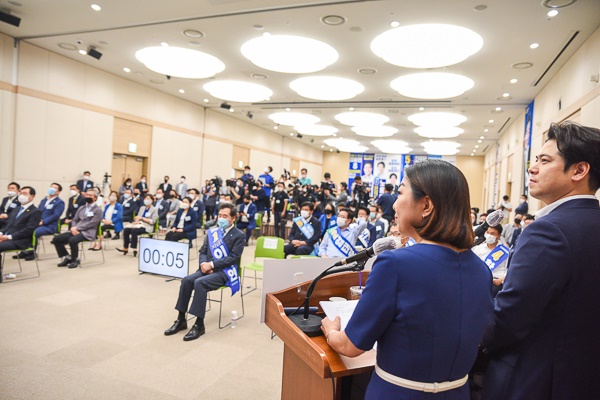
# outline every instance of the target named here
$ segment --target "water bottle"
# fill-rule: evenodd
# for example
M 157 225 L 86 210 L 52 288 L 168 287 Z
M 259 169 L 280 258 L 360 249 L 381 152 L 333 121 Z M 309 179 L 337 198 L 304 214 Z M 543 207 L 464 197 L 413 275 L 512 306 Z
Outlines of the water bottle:
M 231 328 L 236 328 L 238 319 L 239 319 L 238 314 L 236 310 L 233 310 L 231 313 Z

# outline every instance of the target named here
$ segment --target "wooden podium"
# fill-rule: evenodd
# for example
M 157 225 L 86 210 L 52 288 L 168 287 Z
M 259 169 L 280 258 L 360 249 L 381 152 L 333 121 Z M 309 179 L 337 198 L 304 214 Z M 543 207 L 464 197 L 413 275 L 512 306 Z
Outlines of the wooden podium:
M 323 400 L 335 400 L 347 397 L 351 390 L 348 378 L 360 374 L 370 374 L 374 368 L 376 355 L 374 349 L 355 358 L 348 358 L 337 353 L 328 345 L 324 336 L 308 337 L 286 316 L 283 307 L 297 307 L 304 302 L 306 291 L 310 282 L 266 295 L 265 316 L 265 323 L 284 343 L 283 375 L 281 400 L 300 399 Z M 318 306 L 320 301 L 327 300 L 331 297 L 353 298 L 349 288 L 358 285 L 358 272 L 347 272 L 326 277 L 318 282 L 310 300 L 310 306 Z M 369 274 L 362 271 L 364 282 Z

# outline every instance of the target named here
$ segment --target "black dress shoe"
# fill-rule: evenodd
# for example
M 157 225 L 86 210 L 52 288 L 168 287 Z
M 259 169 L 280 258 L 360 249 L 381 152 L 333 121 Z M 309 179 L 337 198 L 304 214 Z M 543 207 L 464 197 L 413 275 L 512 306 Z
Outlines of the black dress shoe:
M 61 262 L 56 265 L 59 267 L 64 267 L 68 266 L 71 262 L 71 258 L 68 256 L 61 261 Z
M 126 255 L 128 254 L 128 250 L 124 249 L 122 249 L 116 248 L 115 250 L 120 252 L 124 254 L 122 255 Z
M 29 254 L 23 259 L 26 261 L 30 261 L 35 260 L 35 257 L 33 253 Z
M 27 256 L 27 252 L 23 251 L 22 251 L 16 255 L 15 255 L 11 258 L 16 259 L 25 259 Z
M 116 234 L 111 240 L 119 240 L 120 238 L 120 234 Z
M 164 332 L 164 334 L 168 336 L 173 335 L 182 330 L 187 329 L 187 321 L 183 320 L 176 320 L 173 325 Z
M 189 332 L 184 336 L 183 340 L 185 341 L 189 341 L 197 339 L 201 336 L 205 334 L 205 326 L 203 325 L 204 326 L 193 325 L 193 326 Z
M 72 261 L 71 262 L 68 268 L 71 269 L 77 268 L 80 264 L 80 260 L 78 259 L 76 259 Z
M 133 256 L 136 257 L 137 257 L 138 252 L 136 251 L 138 250 L 134 250 L 133 252 Z

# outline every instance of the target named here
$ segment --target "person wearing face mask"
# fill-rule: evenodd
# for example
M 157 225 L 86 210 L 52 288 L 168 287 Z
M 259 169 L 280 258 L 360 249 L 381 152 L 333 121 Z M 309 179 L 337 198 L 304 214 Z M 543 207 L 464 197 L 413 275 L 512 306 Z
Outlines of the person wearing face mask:
M 324 213 L 319 217 L 319 221 L 321 225 L 321 232 L 320 239 L 322 240 L 327 230 L 337 226 L 337 219 L 335 211 L 335 207 L 329 203 L 324 206 Z
M 188 190 L 188 195 L 192 200 L 190 207 L 195 211 L 197 215 L 196 226 L 197 230 L 201 228 L 203 224 L 203 218 L 205 210 L 204 204 L 199 197 L 200 192 L 197 188 L 193 188 Z
M 180 180 L 177 184 L 176 187 L 176 191 L 180 199 L 182 199 L 187 196 L 188 186 L 186 182 L 186 178 L 185 176 L 181 176 Z
M 120 237 L 120 233 L 123 229 L 123 206 L 117 202 L 118 198 L 118 193 L 112 190 L 109 196 L 109 203 L 105 205 L 103 213 L 101 230 L 102 234 L 98 239 L 97 243 L 89 250 L 97 251 L 102 249 L 102 242 L 103 238 L 112 238 L 110 231 L 114 229 L 115 233 L 114 240 L 118 240 Z
M 180 208 L 181 200 L 180 200 L 178 195 L 175 190 L 171 190 L 171 196 L 169 202 L 170 205 L 168 214 L 167 215 L 167 227 L 171 227 L 176 217 L 177 212 Z
M 143 206 L 143 199 L 144 199 L 139 190 L 140 189 L 134 188 L 132 196 L 132 201 L 135 203 L 138 210 Z
M 70 230 L 53 237 L 52 244 L 54 245 L 58 255 L 63 260 L 57 265 L 61 267 L 77 268 L 80 264 L 80 260 L 78 259 L 79 243 L 85 240 L 92 241 L 96 241 L 97 230 L 102 218 L 102 210 L 96 205 L 97 197 L 96 190 L 90 189 L 85 193 L 86 205 L 78 209 L 72 221 Z M 67 243 L 71 251 L 70 255 L 66 248 Z
M 120 199 L 118 200 L 122 200 L 122 197 L 126 189 L 132 190 L 132 182 L 131 178 L 126 178 L 123 183 L 120 187 L 119 192 Z
M 19 184 L 15 182 L 11 182 L 8 186 L 7 191 L 7 195 L 2 201 L 0 205 L 0 229 L 6 225 L 8 214 L 12 211 L 20 206 L 20 204 L 18 200 L 18 196 L 20 188 Z
M 524 194 L 520 197 L 519 204 L 515 209 L 515 213 L 523 215 L 528 213 L 528 196 Z
M 163 190 L 159 188 L 156 192 L 155 196 L 156 200 L 153 205 L 157 210 L 158 214 L 158 218 L 159 228 L 161 232 L 165 232 L 167 225 L 167 215 L 170 209 L 170 202 L 164 199 L 164 194 Z
M 197 339 L 205 333 L 204 319 L 208 292 L 226 285 L 230 287 L 233 295 L 240 289 L 240 280 L 237 272 L 244 248 L 245 237 L 243 233 L 233 225 L 236 219 L 236 207 L 229 203 L 222 203 L 219 207 L 216 226 L 207 231 L 204 242 L 199 254 L 199 267 L 198 271 L 189 275 L 182 279 L 178 299 L 175 308 L 178 312 L 178 316 L 173 325 L 164 332 L 167 337 L 187 328 L 186 312 L 196 316 L 196 321 L 188 333 L 183 338 L 184 342 Z M 192 299 L 191 307 L 189 304 Z
M 300 182 L 302 186 L 309 185 L 313 184 L 312 183 L 311 179 L 307 176 L 307 170 L 306 168 L 302 168 L 300 177 L 298 179 Z
M 250 181 L 254 180 L 254 176 L 251 173 L 251 167 L 247 165 L 244 168 L 244 173 L 240 178 L 242 181 L 245 186 L 249 181 Z
M 78 209 L 86 204 L 85 196 L 81 195 L 79 190 L 76 184 L 72 184 L 70 187 L 70 195 L 67 206 L 67 211 L 65 215 L 65 218 L 61 220 L 61 225 L 68 225 L 69 230 L 70 229 L 72 221 Z
M 36 240 L 34 251 L 37 251 L 38 239 L 42 236 L 53 235 L 58 233 L 58 226 L 59 220 L 65 208 L 65 203 L 59 196 L 63 186 L 57 183 L 52 183 L 48 189 L 48 196 L 43 199 L 38 207 L 42 212 L 42 217 L 38 227 L 35 232 Z M 23 258 L 28 261 L 35 259 L 33 251 L 28 252 L 22 252 L 18 255 L 13 257 Z
M 285 186 L 284 182 L 278 182 L 277 184 L 272 198 L 271 207 L 273 211 L 274 219 L 274 226 L 275 236 L 285 239 L 287 218 L 286 217 L 287 209 L 289 202 L 289 195 L 285 190 Z
M 265 168 L 264 173 L 260 175 L 258 179 L 262 182 L 263 186 L 263 190 L 264 190 L 268 198 L 270 198 L 272 190 L 275 186 L 275 182 L 273 176 L 272 177 L 271 173 L 273 170 L 271 166 L 269 166 Z
M 191 249 L 192 246 L 192 242 L 197 236 L 197 232 L 195 222 L 198 218 L 195 211 L 190 206 L 192 202 L 192 198 L 186 197 L 181 201 L 179 210 L 178 210 L 172 227 L 166 235 L 165 240 L 175 242 L 185 238 L 187 238 Z
M 515 234 L 519 235 L 520 233 L 521 225 L 522 219 L 522 215 L 517 213 L 512 223 L 507 224 L 503 226 L 502 239 L 511 247 L 514 242 L 514 238 Z
M 9 214 L 5 225 L 0 232 L 0 257 L 2 257 L 2 252 L 9 250 L 15 250 L 29 248 L 32 244 L 32 237 L 35 230 L 39 225 L 43 212 L 34 206 L 33 202 L 36 192 L 32 187 L 26 186 L 21 188 L 18 196 L 19 207 Z M 0 284 L 3 279 L 2 265 L 0 265 Z
M 367 226 L 359 235 L 355 243 L 355 247 L 360 250 L 365 249 L 371 247 L 375 240 L 376 233 L 375 226 L 369 223 L 369 209 L 365 207 L 359 207 L 357 213 L 357 223 L 363 220 L 367 222 Z
M 314 209 L 314 203 L 306 202 L 301 205 L 300 214 L 301 215 L 293 219 L 293 222 L 289 237 L 289 243 L 284 246 L 285 258 L 289 255 L 309 255 L 314 251 L 314 247 L 320 238 L 321 230 L 321 225 L 318 219 L 312 216 Z
M 168 200 L 170 197 L 170 193 L 172 189 L 172 185 L 169 182 L 170 179 L 169 176 L 165 176 L 164 178 L 164 182 L 163 183 L 159 185 L 158 189 L 160 189 L 164 192 L 163 193 Z
M 133 223 L 134 214 L 136 214 L 139 208 L 137 203 L 133 198 L 131 189 L 126 189 L 123 194 L 121 203 L 123 210 L 122 219 L 124 223 Z
M 328 229 L 323 237 L 319 250 L 320 257 L 325 258 L 346 258 L 354 255 L 357 251 L 354 245 L 362 232 L 366 230 L 367 226 L 367 221 L 363 218 L 359 218 L 356 224 L 352 224 L 354 214 L 350 209 L 344 207 L 338 213 L 335 226 Z
M 253 231 L 256 227 L 256 223 L 255 216 L 257 212 L 257 207 L 252 201 L 251 194 L 246 194 L 243 198 L 243 204 L 238 207 L 238 219 L 236 225 L 237 228 L 241 230 L 245 230 L 246 239 L 245 246 L 249 246 L 249 240 L 251 236 Z
M 498 225 L 489 227 L 484 235 L 486 240 L 482 243 L 472 248 L 472 251 L 482 260 L 486 263 L 493 275 L 493 298 L 501 290 L 507 271 L 507 264 L 509 253 L 509 249 L 501 238 L 503 230 L 502 226 L 499 223 Z
M 147 177 L 144 175 L 142 175 L 139 182 L 136 184 L 135 188 L 138 189 L 141 195 L 144 196 L 149 192 L 148 187 L 147 181 Z
M 82 179 L 77 180 L 77 186 L 80 192 L 85 192 L 89 189 L 93 188 L 95 183 L 91 180 L 90 175 L 91 175 L 89 171 L 84 171 Z
M 157 210 L 153 205 L 154 198 L 151 194 L 147 194 L 144 198 L 144 205 L 140 208 L 138 213 L 134 219 L 134 222 L 123 230 L 123 248 L 117 248 L 116 250 L 127 256 L 130 245 L 132 249 L 135 258 L 137 254 L 138 236 L 142 233 L 153 233 L 158 214 Z
M 369 208 L 369 212 L 368 223 L 373 226 L 374 226 L 374 230 L 372 234 L 374 233 L 375 239 L 373 242 L 378 239 L 383 238 L 386 232 L 386 227 L 384 221 L 382 217 L 381 210 L 377 205 L 371 205 Z
M 238 206 L 243 203 L 243 197 L 245 193 L 244 182 L 240 177 L 236 181 L 236 185 L 234 188 L 230 188 L 230 193 L 235 199 L 235 205 Z

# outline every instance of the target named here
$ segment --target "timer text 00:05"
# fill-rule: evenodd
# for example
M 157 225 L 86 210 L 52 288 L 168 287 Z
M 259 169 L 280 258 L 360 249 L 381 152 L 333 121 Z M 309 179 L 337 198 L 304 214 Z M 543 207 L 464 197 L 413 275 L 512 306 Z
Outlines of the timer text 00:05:
M 158 250 L 151 250 L 147 248 L 142 251 L 142 258 L 143 262 L 147 264 L 152 263 L 156 265 L 160 264 L 165 265 L 168 267 L 182 268 L 184 265 L 183 253 L 174 253 L 170 251 L 162 253 Z

